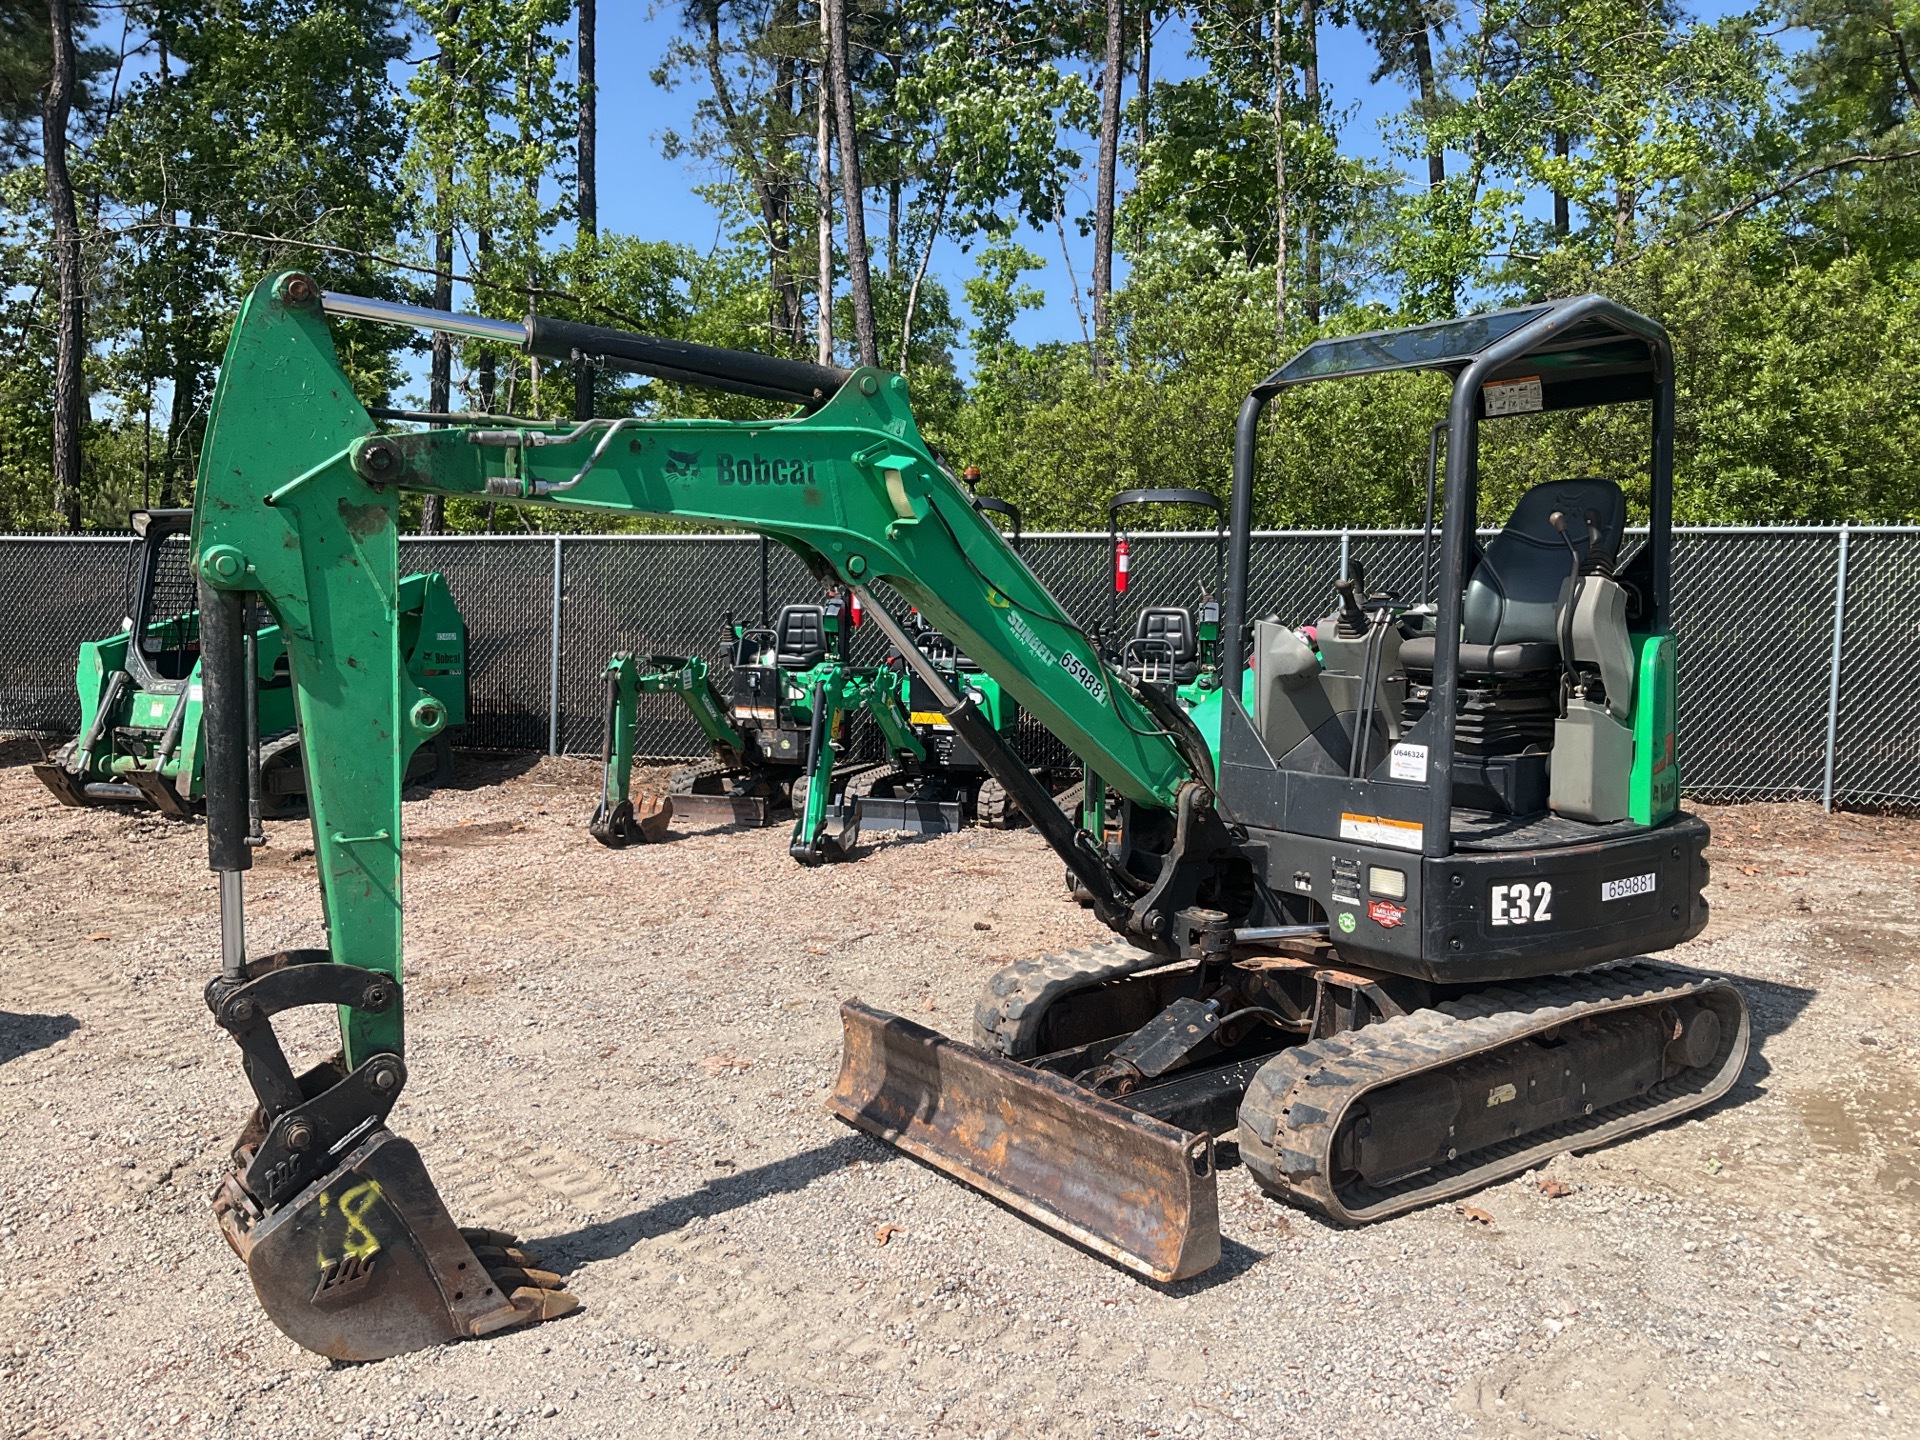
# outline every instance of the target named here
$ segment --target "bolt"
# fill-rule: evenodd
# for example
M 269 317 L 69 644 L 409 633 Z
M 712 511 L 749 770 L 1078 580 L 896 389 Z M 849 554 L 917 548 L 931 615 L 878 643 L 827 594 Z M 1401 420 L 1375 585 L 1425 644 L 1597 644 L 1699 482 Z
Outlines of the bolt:
M 317 301 L 320 296 L 319 288 L 312 278 L 304 274 L 294 273 L 284 277 L 278 286 L 279 300 L 289 307 L 305 308 Z
M 250 998 L 243 998 L 234 1002 L 229 1008 L 228 1017 L 229 1022 L 233 1024 L 245 1024 L 253 1018 L 255 1013 L 255 1004 Z
M 398 1069 L 390 1063 L 379 1067 L 371 1072 L 370 1082 L 375 1089 L 383 1092 L 392 1091 L 398 1086 L 400 1080 Z
M 376 438 L 361 444 L 354 458 L 355 468 L 365 480 L 378 484 L 394 478 L 401 468 L 401 457 L 396 447 L 386 439 Z
M 283 1133 L 284 1141 L 288 1148 L 294 1151 L 303 1151 L 309 1148 L 313 1142 L 314 1136 L 311 1124 L 302 1118 L 288 1123 Z
M 392 997 L 389 988 L 383 984 L 375 983 L 367 987 L 362 998 L 362 1008 L 374 1011 L 383 1010 L 390 1002 Z
M 229 581 L 236 580 L 244 573 L 246 563 L 240 551 L 231 545 L 217 545 L 209 548 L 201 557 L 201 572 L 215 579 Z
M 877 395 L 879 388 L 879 383 L 876 377 L 869 374 L 861 377 L 859 387 L 862 394 L 869 397 Z

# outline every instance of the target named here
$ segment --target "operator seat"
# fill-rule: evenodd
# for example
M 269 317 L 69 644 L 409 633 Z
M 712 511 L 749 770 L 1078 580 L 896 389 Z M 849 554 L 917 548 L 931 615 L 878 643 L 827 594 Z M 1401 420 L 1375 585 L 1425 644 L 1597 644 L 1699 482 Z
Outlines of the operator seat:
M 1532 487 L 1521 498 L 1503 529 L 1485 546 L 1465 588 L 1459 665 L 1467 675 L 1502 676 L 1560 669 L 1559 608 L 1573 559 L 1566 540 L 1550 521 L 1556 511 L 1563 516 L 1590 572 L 1601 561 L 1609 571 L 1617 559 L 1625 528 L 1625 498 L 1613 480 L 1597 477 L 1546 482 Z M 1422 636 L 1407 640 L 1399 652 L 1406 671 L 1427 676 L 1434 667 L 1436 637 Z M 1589 514 L 1595 535 L 1589 550 L 1579 544 Z
M 1189 684 L 1196 678 L 1200 668 L 1196 632 L 1191 612 L 1183 607 L 1150 607 L 1142 610 L 1136 625 L 1135 636 L 1127 648 L 1127 669 L 1152 679 L 1166 680 L 1166 665 L 1171 661 L 1173 684 Z
M 783 669 L 806 669 L 825 660 L 827 652 L 824 606 L 818 605 L 790 605 L 783 608 L 778 618 L 776 629 L 776 665 Z

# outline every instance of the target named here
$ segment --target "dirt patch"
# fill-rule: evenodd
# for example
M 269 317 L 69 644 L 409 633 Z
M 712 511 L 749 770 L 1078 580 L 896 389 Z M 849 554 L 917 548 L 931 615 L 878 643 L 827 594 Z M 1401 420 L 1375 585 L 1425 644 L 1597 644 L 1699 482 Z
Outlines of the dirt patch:
M 461 784 L 406 804 L 410 1085 L 396 1113 L 461 1220 L 516 1228 L 562 1271 L 587 1308 L 554 1326 L 369 1366 L 337 1369 L 294 1347 L 264 1320 L 204 1204 L 244 1105 L 237 1056 L 198 998 L 216 964 L 215 895 L 201 828 L 128 812 L 62 810 L 17 761 L 0 771 L 0 1397 L 0 1434 L 471 1435 L 1380 1436 L 1903 1437 L 1920 1428 L 1919 1004 L 1914 1000 L 1920 825 L 1787 805 L 1712 809 L 1715 921 L 1678 959 L 1741 979 L 1760 1042 L 1731 1100 L 1698 1117 L 1479 1195 L 1371 1228 L 1344 1232 L 1270 1203 L 1238 1169 L 1222 1175 L 1224 1263 L 1180 1286 L 1146 1285 L 825 1117 L 820 1103 L 838 1058 L 837 1002 L 854 995 L 965 1036 L 981 980 L 1005 960 L 1103 937 L 1060 888 L 1060 866 L 1031 835 L 984 832 L 875 847 L 855 864 L 807 872 L 788 860 L 785 831 L 680 827 L 674 844 L 609 852 L 585 836 L 596 767 L 572 761 L 466 763 Z M 248 889 L 254 949 L 323 943 L 305 825 L 277 821 Z

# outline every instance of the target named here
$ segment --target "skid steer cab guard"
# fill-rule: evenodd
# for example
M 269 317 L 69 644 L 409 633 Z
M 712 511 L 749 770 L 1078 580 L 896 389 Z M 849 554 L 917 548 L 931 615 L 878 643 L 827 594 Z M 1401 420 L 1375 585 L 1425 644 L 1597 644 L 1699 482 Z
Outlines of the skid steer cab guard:
M 129 554 L 126 619 L 120 632 L 81 645 L 75 673 L 81 731 L 33 772 L 64 805 L 148 805 L 176 819 L 196 815 L 205 799 L 199 621 L 190 553 L 191 509 L 133 511 L 128 520 L 134 537 Z M 286 652 L 277 624 L 259 623 L 252 628 L 249 694 L 259 772 L 251 778 L 252 802 L 269 818 L 296 811 L 306 788 Z M 404 576 L 399 585 L 402 662 L 417 684 L 446 708 L 448 728 L 465 724 L 468 698 L 465 623 L 440 573 Z M 409 780 L 444 782 L 451 774 L 445 728 L 430 745 L 423 743 L 409 762 Z

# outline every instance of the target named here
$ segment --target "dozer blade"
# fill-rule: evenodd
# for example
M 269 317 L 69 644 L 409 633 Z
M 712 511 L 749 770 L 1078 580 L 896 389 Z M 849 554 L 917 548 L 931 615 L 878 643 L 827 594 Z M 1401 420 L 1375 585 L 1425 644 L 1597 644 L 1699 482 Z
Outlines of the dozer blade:
M 273 1322 L 297 1344 L 338 1361 L 370 1361 L 565 1314 L 579 1305 L 554 1275 L 530 1267 L 530 1258 L 500 1232 L 462 1230 L 454 1224 L 412 1144 L 377 1126 L 327 1173 L 269 1214 L 256 1218 L 254 1208 L 232 1178 L 215 1195 L 215 1209 L 226 1237 L 245 1263 L 260 1302 Z
M 841 1119 L 968 1183 L 1034 1220 L 1156 1281 L 1173 1281 L 1204 1272 L 1221 1258 L 1211 1135 L 1194 1134 L 1094 1095 L 1051 1073 L 1033 1070 L 950 1039 L 911 1022 L 849 1000 L 841 1008 L 844 1031 L 843 1065 L 827 1107 Z

